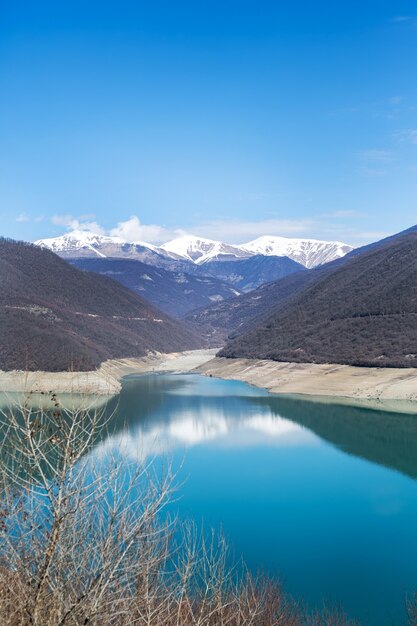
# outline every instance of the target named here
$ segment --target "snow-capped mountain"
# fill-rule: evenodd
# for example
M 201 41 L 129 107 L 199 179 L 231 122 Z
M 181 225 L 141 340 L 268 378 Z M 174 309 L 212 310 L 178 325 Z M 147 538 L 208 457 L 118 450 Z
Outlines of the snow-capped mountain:
M 249 251 L 245 250 L 240 246 L 232 245 L 217 241 L 190 235 L 177 238 L 162 245 L 161 249 L 179 256 L 200 265 L 208 261 L 247 258 L 253 254 Z
M 59 255 L 65 258 L 105 258 L 109 257 L 114 258 L 129 258 L 156 265 L 164 264 L 173 260 L 181 260 L 179 256 L 144 242 L 127 242 L 120 238 L 96 234 L 89 232 L 76 230 L 58 237 L 41 239 L 35 242 L 35 245 L 47 248 Z
M 104 236 L 84 231 L 76 231 L 76 230 L 58 237 L 42 239 L 35 242 L 36 246 L 48 248 L 58 254 L 69 251 L 90 252 L 95 256 L 104 257 L 107 256 L 99 250 L 106 245 L 119 245 L 124 243 L 122 239 L 115 237 Z
M 238 260 L 257 255 L 287 257 L 301 264 L 308 269 L 342 257 L 354 248 L 341 242 L 332 242 L 310 239 L 296 239 L 273 236 L 264 236 L 244 244 L 236 245 L 227 244 L 222 242 L 193 236 L 185 236 L 173 240 L 165 244 L 161 248 L 199 265 L 217 260 Z
M 341 242 L 333 242 L 310 239 L 295 239 L 273 236 L 272 237 L 264 236 L 256 239 L 241 246 L 241 248 L 250 252 L 253 254 L 271 256 L 286 256 L 303 265 L 309 269 L 345 256 L 353 247 Z
M 237 245 L 190 235 L 177 238 L 158 247 L 144 242 L 127 242 L 119 238 L 96 234 L 84 231 L 74 231 L 58 237 L 38 240 L 36 244 L 50 249 L 59 255 L 68 258 L 91 258 L 104 257 L 134 259 L 157 266 L 169 267 L 176 263 L 184 263 L 191 267 L 207 265 L 213 262 L 238 261 L 257 256 L 287 257 L 301 264 L 308 269 L 342 257 L 353 249 L 352 247 L 341 242 L 332 242 L 309 239 L 295 239 L 273 236 L 264 236 L 244 244 Z

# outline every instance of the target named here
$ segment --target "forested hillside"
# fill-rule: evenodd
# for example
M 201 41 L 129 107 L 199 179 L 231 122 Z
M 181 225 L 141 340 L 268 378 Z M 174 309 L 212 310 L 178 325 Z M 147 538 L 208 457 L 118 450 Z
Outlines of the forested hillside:
M 131 291 L 109 278 L 76 269 L 50 251 L 28 244 L 2 239 L 0 243 L 0 370 L 21 369 L 54 371 L 67 369 L 86 370 L 92 369 L 105 359 L 144 355 L 151 349 L 165 352 L 196 348 L 201 345 L 200 340 L 181 323 L 173 320 Z
M 220 356 L 269 359 L 294 362 L 339 363 L 357 365 L 417 367 L 417 231 L 411 230 L 347 258 L 331 272 L 323 272 L 311 284 L 306 286 L 253 329 L 231 340 L 221 352 Z

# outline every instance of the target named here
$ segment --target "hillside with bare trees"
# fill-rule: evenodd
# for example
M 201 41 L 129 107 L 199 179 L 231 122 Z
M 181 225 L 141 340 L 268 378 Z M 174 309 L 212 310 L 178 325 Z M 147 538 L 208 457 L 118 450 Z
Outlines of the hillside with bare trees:
M 181 322 L 175 321 L 151 305 L 139 296 L 110 278 L 77 269 L 50 251 L 28 244 L 2 239 L 0 243 L 0 368 L 4 370 L 18 369 L 56 371 L 72 369 L 79 370 L 95 369 L 105 359 L 141 356 L 152 350 L 168 352 L 201 347 L 201 343 L 197 336 L 187 330 Z
M 266 318 L 253 329 L 231 340 L 221 352 L 220 356 L 268 359 L 293 362 L 338 363 L 363 366 L 392 367 L 417 367 L 417 231 L 411 230 L 354 254 L 330 272 L 318 273 L 316 279 L 294 295 L 277 310 Z

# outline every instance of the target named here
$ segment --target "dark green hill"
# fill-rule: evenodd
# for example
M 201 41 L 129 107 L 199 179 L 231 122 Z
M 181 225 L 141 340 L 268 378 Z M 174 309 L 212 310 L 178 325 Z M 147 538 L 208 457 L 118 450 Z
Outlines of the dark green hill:
M 21 369 L 55 371 L 70 369 L 87 370 L 97 367 L 104 359 L 140 356 L 151 350 L 167 352 L 201 347 L 201 341 L 179 322 L 173 320 L 128 289 L 109 278 L 76 269 L 50 251 L 27 244 L 0 239 L 0 370 Z
M 220 352 L 221 356 L 271 359 L 282 361 L 326 363 L 342 363 L 366 366 L 417 367 L 417 232 L 413 229 L 353 255 L 328 271 L 316 274 L 316 278 L 297 292 L 252 330 L 235 338 Z

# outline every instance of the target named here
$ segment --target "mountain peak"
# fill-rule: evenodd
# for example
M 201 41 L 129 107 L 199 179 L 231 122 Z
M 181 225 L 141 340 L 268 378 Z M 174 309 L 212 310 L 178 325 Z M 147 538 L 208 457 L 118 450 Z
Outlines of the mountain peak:
M 138 241 L 136 242 L 129 242 L 119 237 L 99 234 L 88 231 L 80 230 L 74 230 L 60 236 L 41 239 L 34 242 L 37 246 L 49 249 L 61 256 L 75 257 L 82 256 L 100 257 L 115 256 L 126 256 L 126 253 L 122 254 L 121 250 L 127 248 L 137 248 L 158 253 L 158 248 L 154 245 Z
M 233 256 L 239 258 L 244 258 L 250 255 L 247 251 L 243 251 L 241 247 L 223 243 L 224 242 L 209 239 L 192 235 L 184 235 L 166 243 L 161 246 L 163 250 L 174 253 L 199 265 L 207 261 L 228 256 Z
M 288 238 L 277 236 L 263 236 L 240 246 L 253 254 L 257 254 L 271 256 L 286 256 L 300 263 L 309 269 L 344 256 L 354 248 L 352 246 L 336 241 L 327 241 L 304 238 Z
M 106 256 L 96 249 L 104 244 L 114 243 L 119 244 L 124 243 L 122 239 L 103 235 L 87 231 L 75 230 L 57 237 L 51 238 L 46 238 L 35 241 L 35 245 L 47 248 L 57 253 L 69 250 L 70 249 L 76 251 L 85 248 L 96 254 L 98 256 Z

